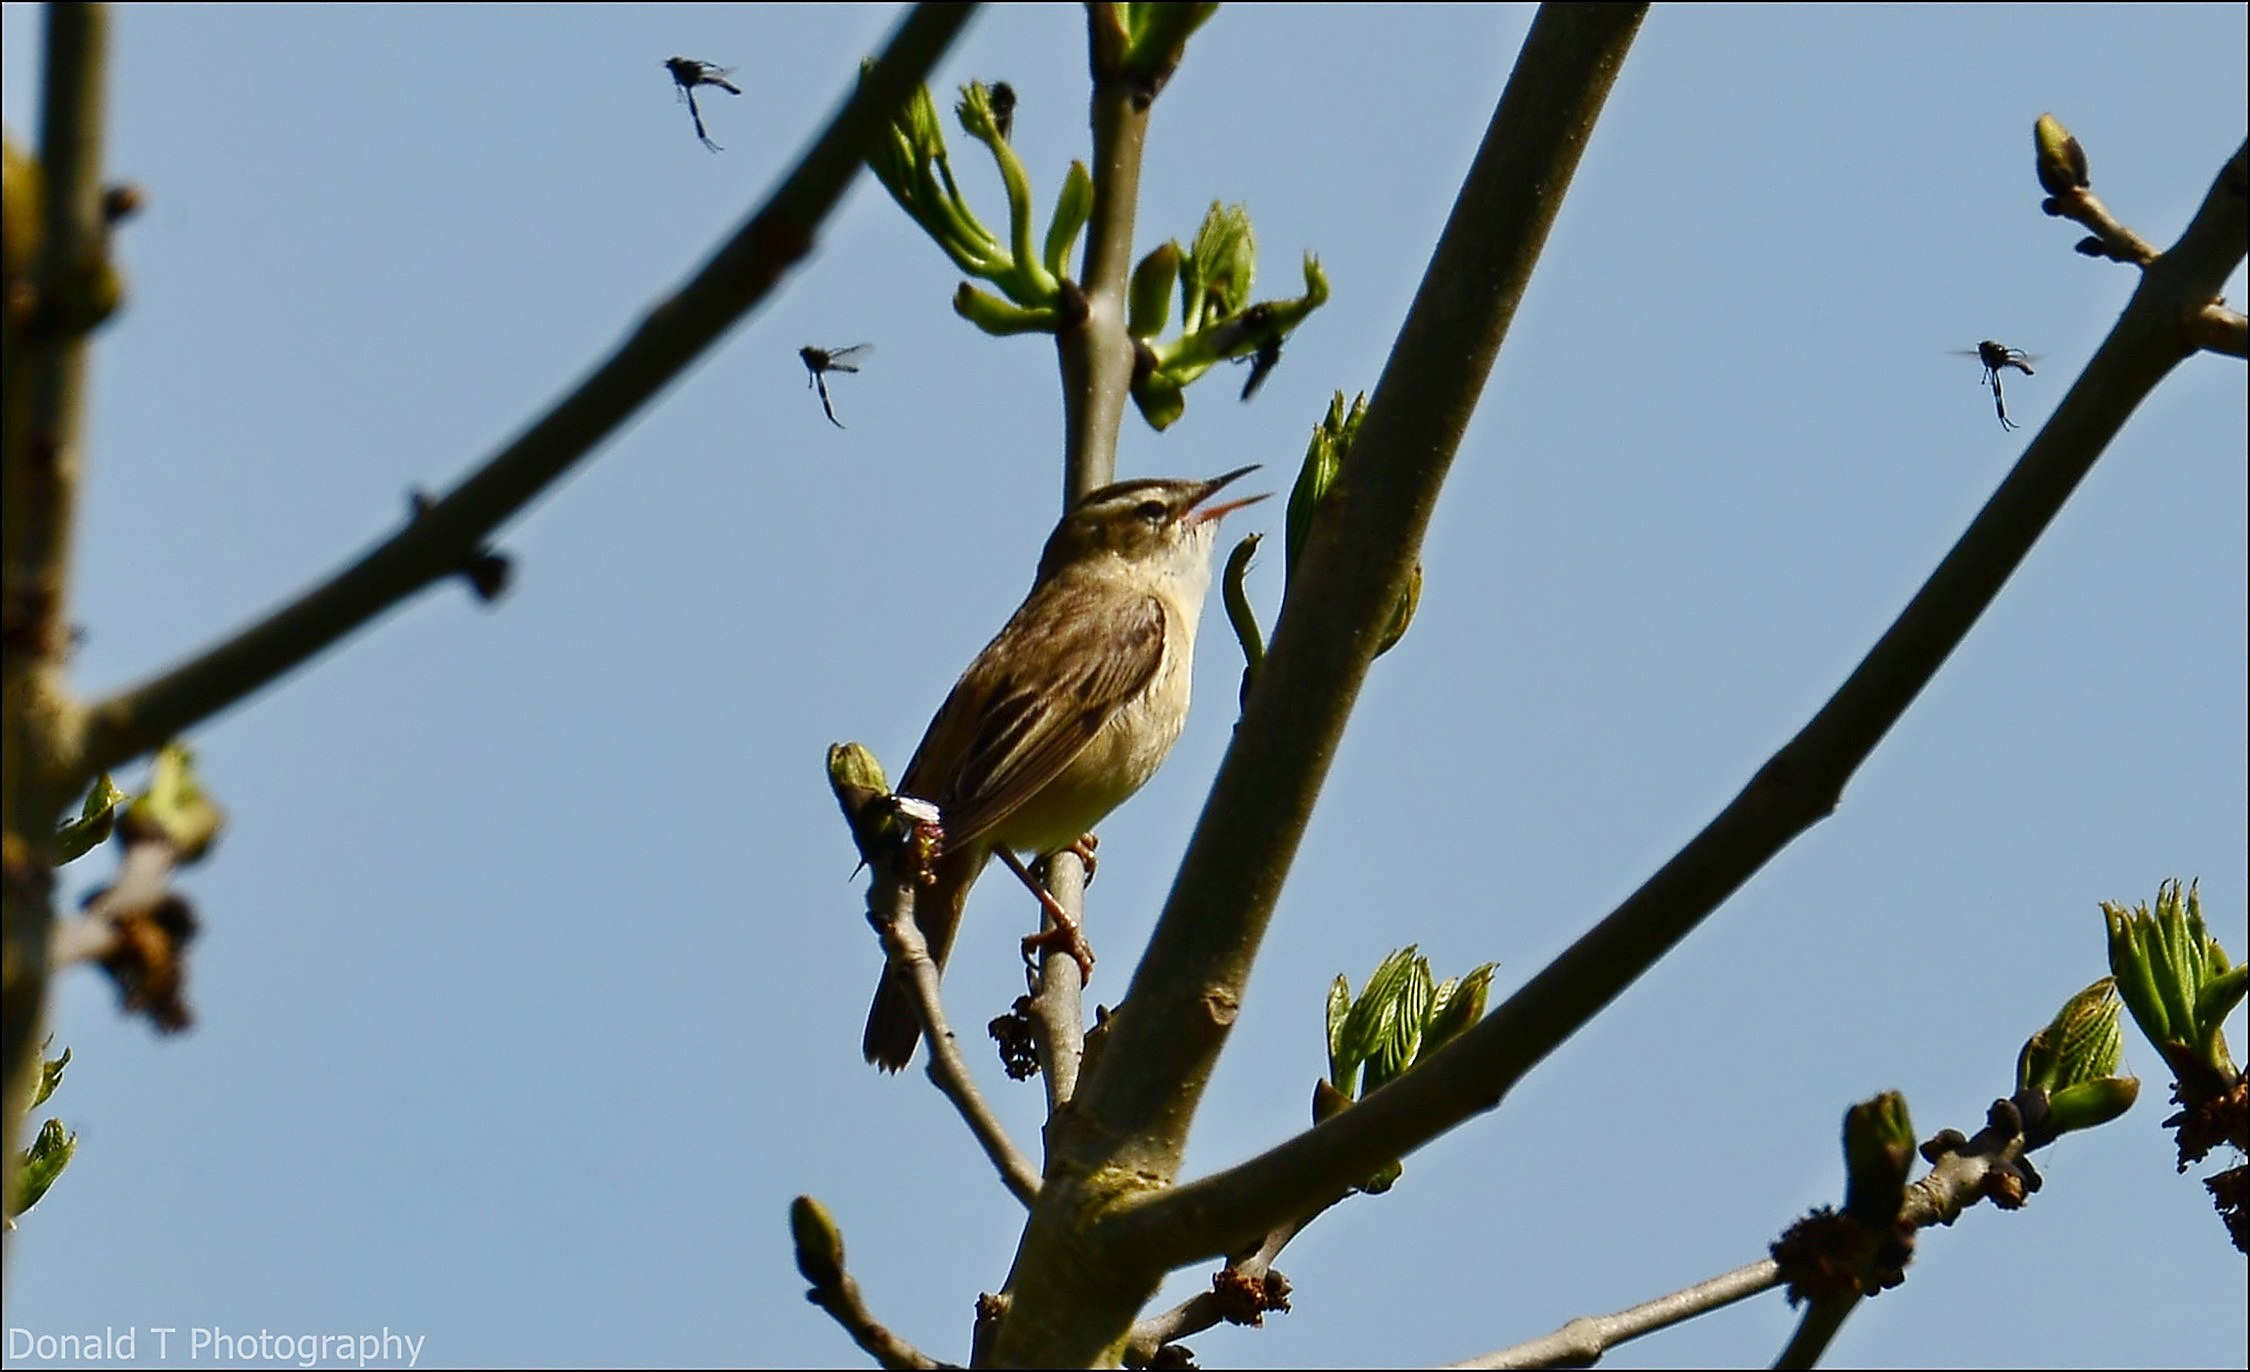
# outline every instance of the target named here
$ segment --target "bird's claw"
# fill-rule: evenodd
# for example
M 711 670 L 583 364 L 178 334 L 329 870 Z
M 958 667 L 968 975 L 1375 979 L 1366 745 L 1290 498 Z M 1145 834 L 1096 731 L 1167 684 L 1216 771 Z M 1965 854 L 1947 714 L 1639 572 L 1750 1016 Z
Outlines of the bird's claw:
M 1093 952 L 1085 940 L 1077 922 L 1062 914 L 1058 908 L 1050 908 L 1049 913 L 1054 920 L 1054 926 L 1022 939 L 1022 955 L 1028 963 L 1036 963 L 1041 952 L 1060 949 L 1072 957 L 1080 969 L 1082 985 L 1090 982 L 1095 961 Z

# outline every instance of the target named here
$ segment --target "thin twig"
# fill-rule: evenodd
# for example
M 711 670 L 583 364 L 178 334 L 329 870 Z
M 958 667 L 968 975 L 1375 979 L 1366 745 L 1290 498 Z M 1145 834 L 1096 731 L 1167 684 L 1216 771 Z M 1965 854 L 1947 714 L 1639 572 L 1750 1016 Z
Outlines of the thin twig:
M 1050 1117 L 1071 1100 L 1076 1093 L 1084 1049 L 1082 970 L 1067 946 L 1058 943 L 1042 953 L 1029 1017 Z M 1085 870 L 1076 853 L 1065 850 L 1046 861 L 1046 884 L 1059 905 L 1084 926 Z M 1051 917 L 1044 919 L 1042 928 L 1053 929 Z
M 1255 1252 L 1229 1262 L 1214 1278 L 1214 1290 L 1201 1291 L 1160 1314 L 1135 1322 L 1125 1346 L 1124 1361 L 1128 1367 L 1146 1366 L 1163 1346 L 1229 1321 L 1230 1312 L 1238 1306 L 1218 1295 L 1217 1285 L 1230 1282 L 1238 1286 L 1259 1282 L 1270 1273 L 1281 1252 L 1318 1217 L 1346 1197 L 1342 1196 L 1267 1235 Z
M 2014 469 L 1906 607 L 1830 700 L 1703 831 L 1617 908 L 1475 1027 L 1370 1096 L 1319 1126 L 1225 1172 L 1124 1204 L 1112 1221 L 1118 1242 L 1151 1246 L 1171 1268 L 1200 1260 L 1277 1221 L 1304 1201 L 1405 1155 L 1476 1113 L 1494 1108 L 1514 1084 L 1683 938 L 1797 835 L 1832 811 L 1848 780 L 1964 638 L 2138 404 L 2189 351 L 2177 323 L 2188 306 L 2211 299 L 2243 252 L 2250 219 L 2238 186 L 2244 152 L 2238 150 L 2173 248 L 2151 263 L 2119 321 Z M 1254 712 L 1267 695 L 1263 680 L 1251 698 Z M 1109 1082 L 1106 1071 L 1090 1082 L 1089 1095 Z M 1228 799 L 1223 777 L 1212 804 Z
M 925 3 L 914 8 L 841 109 L 762 207 L 693 276 L 657 306 L 587 378 L 436 504 L 350 566 L 194 659 L 93 707 L 81 766 L 87 776 L 118 765 L 253 693 L 412 594 L 463 567 L 496 528 L 588 454 L 765 298 L 789 268 L 811 251 L 818 228 L 864 165 L 865 153 L 967 21 L 974 7 Z
M 2121 262 L 2144 267 L 2161 255 L 2156 248 L 2114 217 L 2103 202 L 2087 188 L 2079 187 L 2049 198 L 2049 213 L 2078 223 L 2089 229 L 2102 246 L 2102 255 Z
M 2238 357 L 2250 356 L 2250 317 L 2213 302 L 2191 314 L 2187 327 L 2190 340 L 2200 350 Z
M 1591 1366 L 1606 1352 L 1631 1340 L 1721 1308 L 1780 1285 L 1779 1266 L 1769 1258 L 1608 1316 L 1576 1318 L 1543 1337 L 1445 1366 L 1452 1368 L 1482 1369 Z
M 1012 1194 L 1027 1207 L 1033 1204 L 1041 1187 L 1038 1173 L 1017 1149 L 978 1091 L 941 1006 L 939 971 L 914 916 L 913 884 L 880 876 L 870 884 L 870 917 L 881 933 L 891 969 L 904 977 L 922 1021 L 927 1048 L 927 1071 L 932 1082 L 955 1107 Z
M 798 1269 L 810 1284 L 805 1299 L 829 1314 L 861 1348 L 886 1369 L 934 1369 L 954 1366 L 929 1357 L 877 1320 L 866 1305 L 858 1285 L 845 1266 L 843 1237 L 823 1208 L 809 1196 L 799 1196 L 791 1206 L 791 1223 Z

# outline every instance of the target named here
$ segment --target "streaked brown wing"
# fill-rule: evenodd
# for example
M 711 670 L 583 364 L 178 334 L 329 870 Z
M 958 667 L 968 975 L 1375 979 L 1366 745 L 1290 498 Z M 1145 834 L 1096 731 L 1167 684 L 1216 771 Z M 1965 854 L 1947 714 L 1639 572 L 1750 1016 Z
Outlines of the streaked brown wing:
M 900 790 L 937 803 L 949 846 L 973 842 L 1060 774 L 1121 707 L 1149 683 L 1162 658 L 1165 621 L 1161 604 L 1152 594 L 1121 603 L 1109 600 L 1101 613 L 1071 613 L 1056 603 L 1087 598 L 1067 575 L 1037 590 L 965 672 L 935 717 L 900 782 Z

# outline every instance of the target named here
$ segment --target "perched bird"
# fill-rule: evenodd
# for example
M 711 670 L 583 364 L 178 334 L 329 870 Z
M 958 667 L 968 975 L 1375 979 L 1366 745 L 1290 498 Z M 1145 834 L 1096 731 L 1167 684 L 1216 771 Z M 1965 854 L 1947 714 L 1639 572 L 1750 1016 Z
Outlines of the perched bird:
M 1065 514 L 1046 541 L 1033 586 L 1014 615 L 964 672 L 931 722 L 897 789 L 938 806 L 943 834 L 931 884 L 916 889 L 915 920 L 941 968 L 952 945 L 969 889 L 996 850 L 1021 872 L 1015 852 L 1048 855 L 1076 846 L 1086 833 L 1154 774 L 1182 730 L 1189 705 L 1192 653 L 1220 518 L 1264 495 L 1211 505 L 1212 496 L 1256 467 L 1245 467 L 1208 480 L 1143 478 L 1089 492 Z M 905 983 L 887 968 L 876 990 L 862 1043 L 865 1057 L 888 1072 L 905 1067 L 921 1035 L 920 1022 Z M 1066 924 L 1055 932 L 1089 966 L 1077 929 Z
M 664 64 L 675 83 L 677 97 L 684 99 L 689 108 L 698 139 L 710 152 L 720 152 L 724 149 L 707 135 L 695 94 L 695 88 L 700 85 L 713 86 L 738 96 L 742 94 L 741 89 L 730 80 L 735 68 L 723 68 L 711 63 L 676 56 L 666 60 Z

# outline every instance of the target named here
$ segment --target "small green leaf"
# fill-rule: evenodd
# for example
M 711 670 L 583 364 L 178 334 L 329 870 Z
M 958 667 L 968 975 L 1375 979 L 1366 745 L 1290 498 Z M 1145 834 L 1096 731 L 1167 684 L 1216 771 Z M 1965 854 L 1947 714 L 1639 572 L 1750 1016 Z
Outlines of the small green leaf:
M 1240 312 L 1248 302 L 1254 282 L 1256 254 L 1255 237 L 1245 206 L 1225 206 L 1214 200 L 1199 229 L 1181 274 L 1187 294 L 1182 297 L 1183 324 L 1191 332 Z
M 2050 1125 L 2056 1135 L 2093 1127 L 2109 1122 L 2127 1112 L 2137 1100 L 2139 1081 L 2131 1077 L 2101 1077 L 2082 1081 L 2052 1093 L 2048 1101 Z
M 1022 308 L 965 282 L 961 282 L 952 303 L 956 312 L 991 336 L 1006 336 L 1037 332 L 1056 333 L 1061 325 L 1061 312 L 1053 307 Z
M 1423 1044 L 1423 1055 L 1434 1052 L 1483 1018 L 1496 963 L 1485 962 L 1461 978 L 1451 979 L 1441 985 L 1433 1000 Z
M 67 1166 L 75 1152 L 77 1137 L 75 1133 L 66 1131 L 60 1120 L 48 1119 L 30 1145 L 18 1158 L 19 1171 L 14 1215 L 20 1215 L 38 1204 Z
M 2035 171 L 2040 184 L 2049 195 L 2061 197 L 2090 185 L 2087 160 L 2081 145 L 2053 115 L 2044 113 L 2035 121 Z
M 2250 987 L 2250 965 L 2233 967 L 2217 974 L 2205 982 L 2197 998 L 2196 1015 L 2198 1024 L 2203 1027 L 2206 1035 L 2219 1029 Z
M 1293 573 L 1303 548 L 1309 542 L 1313 522 L 1342 469 L 1344 458 L 1365 414 L 1366 398 L 1363 392 L 1347 408 L 1342 391 L 1336 391 L 1324 418 L 1314 429 L 1290 495 L 1285 520 L 1285 573 Z
M 2160 884 L 2154 910 L 2144 903 L 2129 911 L 2115 902 L 2101 903 L 2108 935 L 2111 968 L 2120 994 L 2141 1030 L 2176 1069 L 2183 1060 L 2199 1063 L 2224 1082 L 2238 1075 L 2222 1031 L 2226 1016 L 2243 995 L 2244 977 L 2203 921 L 2198 888 L 2191 882 L 2184 891 L 2176 878 Z
M 1904 1186 L 1917 1154 L 1915 1134 L 1903 1095 L 1894 1090 L 1849 1108 L 1844 1122 L 1843 1139 L 1847 1168 L 1845 1212 L 1869 1226 L 1887 1227 L 1896 1219 L 1903 1197 Z
M 1160 432 L 1166 429 L 1184 413 L 1184 389 L 1178 381 L 1163 371 L 1157 370 L 1133 379 L 1130 393 L 1145 421 L 1154 429 Z
M 1153 338 L 1162 331 L 1169 310 L 1173 288 L 1181 272 L 1182 254 L 1177 241 L 1168 241 L 1149 252 L 1136 267 L 1131 277 L 1129 290 L 1128 333 L 1139 339 Z
M 1392 614 L 1375 651 L 1375 656 L 1381 656 L 1396 646 L 1410 626 L 1418 605 L 1423 583 L 1422 563 L 1417 559 L 1410 571 L 1407 584 L 1394 603 Z
M 2160 1044 L 2174 1037 L 2161 995 L 2156 988 L 2153 959 L 2148 956 L 2143 940 L 2144 926 L 2127 908 L 2113 902 L 2101 903 L 2109 936 L 2109 963 L 2120 994 L 2139 1027 L 2152 1044 Z
M 154 761 L 148 791 L 131 802 L 121 818 L 128 839 L 159 838 L 171 845 L 181 866 L 192 863 L 204 856 L 224 825 L 225 813 L 204 791 L 194 771 L 194 755 L 186 745 L 175 741 L 162 747 Z
M 2036 1089 L 2049 1094 L 2082 1081 L 2110 1076 L 2115 1070 L 2121 1050 L 2120 1007 L 2114 978 L 2105 977 L 2070 998 L 2049 1024 L 2030 1037 L 2019 1055 L 2016 1090 Z
M 61 825 L 56 840 L 58 865 L 70 863 L 107 840 L 113 831 L 117 807 L 128 799 L 126 794 L 116 787 L 109 774 L 104 771 L 94 782 L 84 799 L 78 818 Z
M 839 1230 L 824 1208 L 810 1196 L 800 1195 L 793 1199 L 790 1208 L 790 1222 L 797 1266 L 804 1277 L 816 1290 L 831 1290 L 841 1284 L 844 1268 L 844 1246 Z
M 1355 1070 L 1370 1061 L 1384 1041 L 1391 1017 L 1395 1014 L 1399 997 L 1413 974 L 1416 946 L 1410 945 L 1388 956 L 1371 975 L 1347 1016 L 1338 1058 Z M 1359 1094 L 1374 1089 L 1371 1082 Z
M 1067 275 L 1068 258 L 1090 215 L 1093 202 L 1093 186 L 1085 164 L 1074 159 L 1058 197 L 1044 243 L 1044 261 L 1048 271 L 1057 278 Z
M 1434 993 L 1432 975 L 1426 958 L 1415 957 L 1408 966 L 1381 1026 L 1369 1062 L 1362 1097 L 1411 1068 L 1419 1053 Z
M 34 1096 L 25 1110 L 35 1110 L 49 1099 L 61 1083 L 71 1058 L 71 1050 L 66 1047 L 58 1058 L 45 1059 L 43 1044 L 41 1070 Z
M 1338 974 L 1329 988 L 1325 1013 L 1325 1028 L 1330 1067 L 1330 1080 L 1336 1087 L 1348 1092 L 1354 1087 L 1356 1081 L 1346 1078 L 1356 1076 L 1357 1063 L 1345 1064 L 1343 1058 L 1344 1035 L 1351 1006 L 1349 982 L 1343 974 Z

